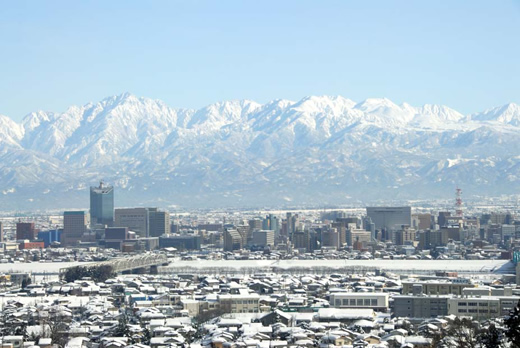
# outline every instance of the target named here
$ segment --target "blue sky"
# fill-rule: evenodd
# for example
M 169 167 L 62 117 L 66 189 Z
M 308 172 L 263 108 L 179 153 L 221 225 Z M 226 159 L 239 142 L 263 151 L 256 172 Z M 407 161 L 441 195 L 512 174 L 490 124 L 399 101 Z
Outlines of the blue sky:
M 134 94 L 163 100 L 171 106 L 197 108 L 220 100 L 251 99 L 260 102 L 281 98 L 296 100 L 308 95 L 342 95 L 357 101 L 372 97 L 387 97 L 398 103 L 407 102 L 417 106 L 426 103 L 445 104 L 464 113 L 470 113 L 510 102 L 520 103 L 520 1 L 302 1 L 115 1 L 13 1 L 0 1 L 0 113 L 19 121 L 27 113 L 37 110 L 63 111 L 70 105 L 83 104 L 128 91 Z

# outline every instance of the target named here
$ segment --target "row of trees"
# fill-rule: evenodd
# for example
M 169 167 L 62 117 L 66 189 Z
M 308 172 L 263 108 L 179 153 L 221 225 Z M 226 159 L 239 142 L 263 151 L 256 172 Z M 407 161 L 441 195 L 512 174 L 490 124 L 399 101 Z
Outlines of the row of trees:
M 97 266 L 78 266 L 67 268 L 63 276 L 64 280 L 67 282 L 72 282 L 86 278 L 90 278 L 96 282 L 103 282 L 110 278 L 115 276 L 112 266 L 108 265 L 99 265 Z

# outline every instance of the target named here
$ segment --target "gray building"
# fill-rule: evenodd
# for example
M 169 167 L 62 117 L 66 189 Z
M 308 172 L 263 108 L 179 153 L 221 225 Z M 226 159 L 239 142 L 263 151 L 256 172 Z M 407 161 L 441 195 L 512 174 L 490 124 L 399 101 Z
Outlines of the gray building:
M 124 208 L 124 209 L 115 209 L 115 219 L 114 226 L 119 227 L 127 227 L 132 231 L 136 232 L 141 237 L 158 237 L 162 235 L 166 235 L 170 233 L 170 215 L 166 212 L 160 211 L 156 208 Z
M 263 247 L 269 246 L 273 247 L 274 245 L 275 231 L 273 230 L 261 230 L 257 231 L 254 231 L 252 237 L 252 245 Z
M 224 251 L 230 251 L 239 250 L 243 248 L 243 238 L 242 236 L 237 229 L 233 228 L 226 228 L 224 232 L 224 242 L 223 247 Z
M 64 218 L 64 225 L 63 232 L 61 237 L 61 241 L 62 245 L 67 247 L 74 246 L 80 241 L 81 241 L 88 229 L 89 221 L 89 214 L 84 211 L 65 211 L 63 216 Z
M 148 215 L 149 211 L 148 208 L 126 208 L 122 209 L 115 209 L 115 220 L 114 227 L 126 227 L 130 230 L 135 232 L 141 237 L 149 237 L 149 220 Z
M 168 212 L 160 211 L 151 207 L 149 210 L 149 235 L 152 237 L 159 237 L 165 235 L 170 235 L 170 216 Z
M 101 180 L 99 187 L 90 187 L 90 215 L 92 224 L 99 224 L 111 226 L 114 220 L 114 193 L 113 186 L 107 186 Z
M 376 229 L 395 230 L 401 229 L 401 226 L 404 225 L 411 226 L 412 220 L 411 207 L 367 207 L 367 216 L 370 217 L 375 226 Z
M 159 237 L 159 247 L 164 248 L 173 247 L 179 250 L 199 250 L 201 246 L 201 237 L 197 235 L 171 235 Z
M 448 301 L 452 296 L 426 296 L 422 295 L 414 296 L 404 296 L 400 295 L 393 297 L 393 315 L 396 317 L 421 318 L 428 318 L 448 315 Z

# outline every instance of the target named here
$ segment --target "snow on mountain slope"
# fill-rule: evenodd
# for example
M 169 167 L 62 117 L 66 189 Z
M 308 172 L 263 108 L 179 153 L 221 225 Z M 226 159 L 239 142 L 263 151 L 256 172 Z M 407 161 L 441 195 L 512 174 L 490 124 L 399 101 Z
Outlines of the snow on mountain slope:
M 12 146 L 19 147 L 19 142 L 22 138 L 24 133 L 24 128 L 20 125 L 15 122 L 8 117 L 0 114 L 0 143 L 4 143 Z
M 520 177 L 517 173 L 520 163 L 520 107 L 513 103 L 467 117 L 445 106 L 428 104 L 418 108 L 407 104 L 398 105 L 385 98 L 372 98 L 358 103 L 342 97 L 310 96 L 297 101 L 277 100 L 262 104 L 247 100 L 218 102 L 197 110 L 172 108 L 160 101 L 126 93 L 82 106 L 73 106 L 60 113 L 38 111 L 28 114 L 20 124 L 0 115 L 0 182 L 6 189 L 12 203 L 21 208 L 51 205 L 87 200 L 87 187 L 101 178 L 114 183 L 124 204 L 178 204 L 198 206 L 283 204 L 288 201 L 311 204 L 340 203 L 347 197 L 361 195 L 366 198 L 409 197 L 450 194 L 454 184 L 470 188 L 478 186 L 481 194 L 487 191 L 494 193 L 520 189 Z
M 507 124 L 515 126 L 520 126 L 520 105 L 514 103 L 510 103 L 503 106 L 489 109 L 481 113 L 475 114 L 471 116 L 471 119 L 478 121 L 495 121 L 500 123 Z

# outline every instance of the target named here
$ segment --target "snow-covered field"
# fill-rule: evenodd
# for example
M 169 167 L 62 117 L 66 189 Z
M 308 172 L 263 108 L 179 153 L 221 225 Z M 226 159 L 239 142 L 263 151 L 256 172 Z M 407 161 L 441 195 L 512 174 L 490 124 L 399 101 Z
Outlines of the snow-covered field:
M 260 271 L 274 267 L 278 269 L 292 269 L 303 268 L 314 269 L 327 268 L 339 270 L 346 268 L 371 269 L 371 268 L 403 273 L 427 271 L 425 272 L 442 271 L 455 271 L 463 273 L 504 273 L 515 274 L 514 264 L 507 260 L 282 260 L 278 261 L 266 260 L 220 260 L 210 261 L 204 260 L 188 261 L 176 260 L 166 267 L 160 267 L 160 272 L 165 272 L 185 269 L 189 268 L 202 269 L 231 269 L 236 270 L 256 268 Z
M 40 274 L 57 274 L 61 268 L 65 268 L 73 266 L 82 265 L 86 265 L 89 263 L 83 262 L 35 262 L 31 263 L 0 263 L 0 273 L 22 273 L 26 272 Z

